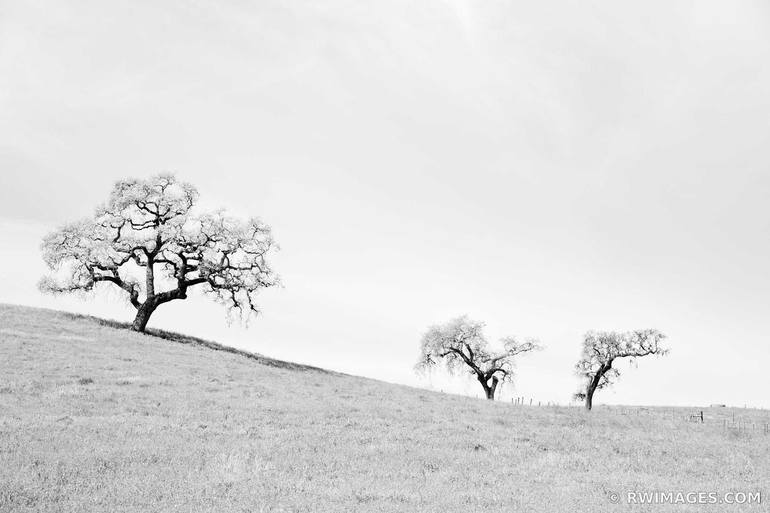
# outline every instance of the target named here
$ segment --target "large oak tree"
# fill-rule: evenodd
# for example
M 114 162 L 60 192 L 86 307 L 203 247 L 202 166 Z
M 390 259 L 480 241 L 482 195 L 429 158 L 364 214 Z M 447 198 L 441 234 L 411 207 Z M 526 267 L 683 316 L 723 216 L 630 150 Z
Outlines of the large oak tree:
M 612 365 L 619 359 L 628 358 L 632 360 L 651 355 L 665 355 L 669 351 L 659 345 L 666 335 L 654 329 L 648 329 L 625 332 L 601 332 L 589 331 L 584 337 L 582 355 L 575 367 L 578 374 L 586 380 L 585 389 L 574 395 L 576 399 L 585 401 L 585 408 L 591 411 L 594 393 L 598 390 L 610 386 L 620 375 L 619 370 Z
M 134 330 L 144 331 L 152 314 L 159 306 L 171 301 L 186 299 L 191 288 L 199 288 L 242 316 L 258 311 L 255 298 L 259 290 L 278 285 L 278 279 L 266 257 L 276 246 L 269 227 L 256 218 L 242 220 L 227 216 L 222 212 L 198 212 L 195 207 L 198 197 L 198 191 L 188 183 L 178 181 L 173 175 L 159 175 L 148 179 L 126 179 L 115 184 L 107 202 L 98 208 L 91 218 L 68 224 L 45 237 L 42 245 L 43 257 L 52 273 L 41 280 L 40 287 L 44 292 L 61 293 L 94 290 L 97 286 L 112 287 L 123 292 L 137 312 L 132 325 Z
M 493 400 L 499 383 L 513 380 L 514 359 L 516 355 L 540 348 L 534 339 L 520 341 L 513 337 L 506 337 L 500 340 L 500 350 L 493 350 L 483 333 L 484 324 L 462 316 L 442 325 L 433 325 L 424 335 L 421 342 L 420 358 L 415 368 L 419 371 L 429 370 L 441 364 L 451 373 L 461 370 L 468 371 L 481 384 L 487 399 Z

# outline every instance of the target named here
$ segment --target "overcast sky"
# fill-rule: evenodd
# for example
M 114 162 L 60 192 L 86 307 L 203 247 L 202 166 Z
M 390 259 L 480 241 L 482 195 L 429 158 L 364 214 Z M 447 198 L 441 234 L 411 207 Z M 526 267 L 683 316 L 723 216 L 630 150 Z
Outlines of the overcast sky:
M 197 186 L 206 205 L 223 206 L 240 215 L 259 215 L 272 226 L 283 251 L 274 260 L 286 287 L 262 294 L 262 315 L 247 328 L 226 325 L 222 308 L 201 298 L 162 306 L 150 324 L 202 336 L 269 355 L 391 381 L 480 396 L 480 386 L 466 377 L 419 379 L 412 373 L 420 337 L 429 325 L 464 313 L 487 322 L 491 339 L 510 334 L 538 337 L 548 349 L 520 359 L 514 394 L 566 404 L 580 383 L 572 372 L 585 330 L 657 327 L 669 336 L 670 356 L 621 366 L 622 379 L 614 389 L 597 393 L 597 403 L 694 405 L 716 403 L 769 407 L 770 321 L 770 4 L 764 1 L 510 2 L 495 0 L 401 0 L 116 2 L 0 0 L 0 301 L 88 312 L 128 320 L 132 314 L 116 294 L 98 302 L 40 296 L 35 286 L 44 269 L 38 252 L 41 236 L 63 222 L 90 214 L 117 179 L 170 171 Z

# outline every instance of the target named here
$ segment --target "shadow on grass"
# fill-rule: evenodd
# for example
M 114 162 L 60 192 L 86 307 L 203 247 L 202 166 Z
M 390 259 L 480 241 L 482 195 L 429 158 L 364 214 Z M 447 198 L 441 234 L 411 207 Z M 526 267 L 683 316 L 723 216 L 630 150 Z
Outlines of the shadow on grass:
M 83 320 L 93 322 L 101 326 L 122 330 L 127 330 L 142 335 L 155 337 L 182 344 L 203 347 L 215 351 L 220 351 L 235 354 L 255 361 L 263 365 L 297 371 L 312 371 L 340 376 L 345 374 L 317 367 L 274 359 L 255 353 L 242 350 L 211 341 L 191 336 L 159 329 L 149 328 L 143 333 L 132 331 L 129 323 L 80 314 L 61 312 L 73 320 Z

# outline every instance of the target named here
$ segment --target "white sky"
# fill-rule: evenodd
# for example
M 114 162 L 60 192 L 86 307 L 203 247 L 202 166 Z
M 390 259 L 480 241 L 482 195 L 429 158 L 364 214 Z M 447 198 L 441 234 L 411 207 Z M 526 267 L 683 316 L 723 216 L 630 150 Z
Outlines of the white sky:
M 41 296 L 34 287 L 44 269 L 37 249 L 42 235 L 59 224 L 89 214 L 118 178 L 172 171 L 198 186 L 205 203 L 259 216 L 272 225 L 283 250 L 275 260 L 286 287 L 262 295 L 263 315 L 246 328 L 225 325 L 222 308 L 203 299 L 165 305 L 150 324 L 202 336 L 278 357 L 392 381 L 480 395 L 478 384 L 467 378 L 420 380 L 412 373 L 420 336 L 429 325 L 465 313 L 488 322 L 490 338 L 511 334 L 539 337 L 548 349 L 520 360 L 515 395 L 566 403 L 579 384 L 572 371 L 585 330 L 657 327 L 669 335 L 670 357 L 629 367 L 615 389 L 598 393 L 597 402 L 682 405 L 720 403 L 766 407 L 770 356 L 770 4 L 761 1 L 711 2 L 505 2 L 497 0 L 399 0 L 129 2 L 0 1 L 0 301 L 75 310 L 126 319 L 131 315 L 118 298 L 90 303 Z

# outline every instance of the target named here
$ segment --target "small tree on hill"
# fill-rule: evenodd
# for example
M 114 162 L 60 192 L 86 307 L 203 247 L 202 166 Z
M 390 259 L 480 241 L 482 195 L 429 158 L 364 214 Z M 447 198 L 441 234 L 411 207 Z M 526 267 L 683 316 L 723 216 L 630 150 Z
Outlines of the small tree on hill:
M 97 208 L 93 217 L 65 225 L 45 238 L 42 244 L 43 258 L 53 273 L 40 281 L 41 291 L 52 293 L 90 291 L 99 285 L 107 285 L 123 291 L 137 312 L 131 328 L 143 332 L 153 312 L 161 305 L 173 300 L 186 299 L 189 289 L 200 288 L 242 316 L 257 311 L 255 295 L 261 289 L 278 285 L 278 279 L 265 257 L 276 247 L 269 227 L 256 218 L 241 220 L 226 216 L 222 212 L 194 213 L 198 192 L 191 184 L 177 181 L 173 175 L 159 175 L 146 180 L 129 179 L 116 182 L 106 204 Z
M 584 337 L 582 356 L 576 366 L 577 373 L 586 379 L 585 389 L 574 395 L 577 400 L 584 400 L 586 409 L 591 411 L 594 392 L 609 386 L 620 376 L 619 370 L 612 365 L 617 360 L 623 358 L 629 358 L 633 361 L 638 358 L 650 355 L 666 355 L 668 350 L 660 347 L 660 343 L 666 336 L 653 328 L 622 333 L 616 332 L 588 332 Z
M 484 323 L 473 321 L 464 316 L 444 324 L 430 327 L 423 337 L 421 343 L 420 357 L 415 369 L 419 371 L 429 370 L 442 363 L 451 374 L 459 370 L 466 370 L 479 381 L 488 400 L 493 400 L 498 386 L 501 382 L 513 380 L 514 358 L 520 354 L 540 348 L 535 340 L 518 341 L 513 336 L 501 339 L 502 350 L 494 351 L 489 348 L 489 344 L 483 334 Z

